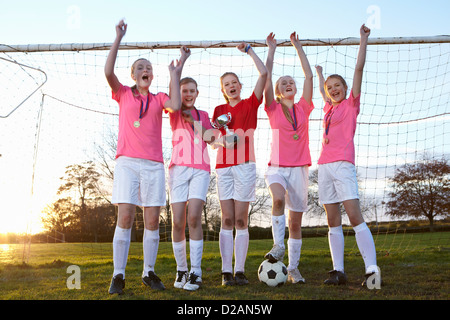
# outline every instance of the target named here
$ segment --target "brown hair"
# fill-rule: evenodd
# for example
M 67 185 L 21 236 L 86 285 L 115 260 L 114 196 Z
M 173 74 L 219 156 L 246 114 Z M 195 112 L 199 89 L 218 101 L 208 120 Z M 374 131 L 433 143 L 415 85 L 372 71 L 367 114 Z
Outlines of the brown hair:
M 180 87 L 185 84 L 192 83 L 194 83 L 196 87 L 197 88 L 198 88 L 198 84 L 197 83 L 193 78 L 189 77 L 185 77 L 180 80 Z M 197 90 L 198 92 L 198 89 Z
M 185 77 L 180 80 L 180 89 L 181 87 L 181 86 L 189 83 L 194 83 L 196 87 L 197 93 L 198 91 L 198 85 L 197 83 L 193 78 L 189 77 Z M 186 108 L 183 103 L 182 101 L 182 110 L 184 110 Z
M 333 74 L 329 76 L 328 76 L 325 82 L 324 83 L 324 88 L 325 92 L 329 92 L 327 90 L 327 81 L 330 79 L 337 79 L 341 81 L 344 86 L 345 90 L 346 93 L 348 88 L 348 87 L 346 82 L 344 78 L 341 76 L 337 74 Z
M 242 87 L 242 83 L 240 83 L 239 78 L 234 72 L 226 72 L 220 77 L 221 87 L 223 90 L 223 80 L 226 76 L 230 75 L 234 76 L 241 85 Z M 227 102 L 228 104 L 229 102 L 229 100 L 225 93 L 223 93 L 223 95 L 225 99 Z

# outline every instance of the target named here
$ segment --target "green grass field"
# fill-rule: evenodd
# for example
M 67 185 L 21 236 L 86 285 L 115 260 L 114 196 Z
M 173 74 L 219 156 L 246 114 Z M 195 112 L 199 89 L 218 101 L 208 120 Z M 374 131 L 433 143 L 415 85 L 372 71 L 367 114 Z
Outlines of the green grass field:
M 322 284 L 332 266 L 326 237 L 304 238 L 299 269 L 306 280 L 305 285 L 295 285 L 288 283 L 278 288 L 271 288 L 259 282 L 257 276 L 257 270 L 263 256 L 272 247 L 272 240 L 251 240 L 246 265 L 246 273 L 251 284 L 241 287 L 221 287 L 221 262 L 218 241 L 205 241 L 202 265 L 203 273 L 203 286 L 198 291 L 192 292 L 173 288 L 176 266 L 172 251 L 171 243 L 161 242 L 156 267 L 156 272 L 166 286 L 166 291 L 156 292 L 141 284 L 142 263 L 142 243 L 131 243 L 126 275 L 126 283 L 125 294 L 120 296 L 107 294 L 113 269 L 112 258 L 112 245 L 108 243 L 95 243 L 32 244 L 28 247 L 20 244 L 10 245 L 0 245 L 0 300 L 181 300 L 267 300 L 442 300 L 448 300 L 450 296 L 450 232 L 396 235 L 374 235 L 377 249 L 378 263 L 383 281 L 381 289 L 370 290 L 361 286 L 364 273 L 364 264 L 358 250 L 353 236 L 346 236 L 345 267 L 349 282 L 346 286 L 330 287 Z M 67 279 L 73 274 L 66 271 L 70 265 L 79 266 L 81 275 L 81 289 L 67 289 Z M 27 264 L 23 262 L 24 252 L 29 249 Z

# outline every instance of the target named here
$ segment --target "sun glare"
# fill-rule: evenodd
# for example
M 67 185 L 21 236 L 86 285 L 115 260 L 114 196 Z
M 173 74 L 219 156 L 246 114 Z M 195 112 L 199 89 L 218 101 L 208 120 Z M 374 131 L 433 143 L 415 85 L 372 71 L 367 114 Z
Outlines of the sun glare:
M 26 233 L 29 234 L 33 234 L 38 233 L 42 231 L 40 220 L 40 211 L 28 209 L 29 206 L 24 205 L 22 206 L 17 206 L 13 208 L 3 207 L 0 215 L 2 222 L 0 225 L 0 234 L 13 233 L 22 234 Z M 23 204 L 23 198 L 22 201 Z

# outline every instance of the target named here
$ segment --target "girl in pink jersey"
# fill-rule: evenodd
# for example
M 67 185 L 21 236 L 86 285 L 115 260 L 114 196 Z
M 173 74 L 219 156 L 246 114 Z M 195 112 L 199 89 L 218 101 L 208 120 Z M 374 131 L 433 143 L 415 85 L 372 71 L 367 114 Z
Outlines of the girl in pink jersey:
M 249 241 L 248 224 L 248 215 L 249 203 L 255 199 L 256 170 L 253 140 L 253 134 L 257 124 L 257 111 L 261 102 L 267 75 L 267 69 L 248 43 L 241 43 L 237 48 L 242 52 L 247 53 L 253 60 L 259 73 L 258 79 L 251 97 L 247 99 L 241 99 L 241 90 L 242 86 L 236 74 L 229 72 L 222 75 L 221 80 L 222 92 L 227 103 L 216 107 L 212 118 L 213 122 L 221 115 L 231 115 L 231 121 L 228 125 L 229 129 L 240 137 L 235 145 L 231 145 L 229 149 L 222 146 L 218 147 L 216 166 L 217 186 L 221 209 L 221 229 L 219 235 L 219 243 L 222 260 L 222 285 L 244 285 L 249 283 L 244 273 Z M 233 231 L 236 227 L 236 235 L 234 241 L 235 256 L 234 279 L 232 274 L 233 246 Z M 225 129 L 221 129 L 222 134 L 226 134 Z
M 308 122 L 309 116 L 314 108 L 312 101 L 313 83 L 313 75 L 308 61 L 298 37 L 295 32 L 290 35 L 291 44 L 295 47 L 299 57 L 305 77 L 302 96 L 299 102 L 295 103 L 295 97 L 297 89 L 294 79 L 290 76 L 282 76 L 276 81 L 275 88 L 276 101 L 274 98 L 274 92 L 272 82 L 272 75 L 274 55 L 277 44 L 273 33 L 269 34 L 266 41 L 269 48 L 266 65 L 268 76 L 265 89 L 265 111 L 267 112 L 272 130 L 272 142 L 269 166 L 265 175 L 266 183 L 269 188 L 272 198 L 272 231 L 274 242 L 272 250 L 266 254 L 264 258 L 274 261 L 283 261 L 285 250 L 284 238 L 285 234 L 285 206 L 289 211 L 289 226 L 288 253 L 289 260 L 288 271 L 288 280 L 294 283 L 304 283 L 305 281 L 298 269 L 302 243 L 301 225 L 303 212 L 307 211 L 308 181 L 308 173 L 311 160 L 309 147 Z
M 322 96 L 326 104 L 324 108 L 325 115 L 323 124 L 324 130 L 321 153 L 318 161 L 319 167 L 318 175 L 319 199 L 324 206 L 327 216 L 329 231 L 329 242 L 333 265 L 333 270 L 329 272 L 329 277 L 324 283 L 333 285 L 344 284 L 348 281 L 344 271 L 344 237 L 341 223 L 340 204 L 342 202 L 355 232 L 356 241 L 365 263 L 365 278 L 363 285 L 379 276 L 379 268 L 377 267 L 375 246 L 372 235 L 361 214 L 355 166 L 355 159 L 354 136 L 356 128 L 356 119 L 360 109 L 360 98 L 363 70 L 365 64 L 367 45 L 370 29 L 363 25 L 360 30 L 360 47 L 355 68 L 352 89 L 347 99 L 347 84 L 341 76 L 335 74 L 328 77 L 325 82 L 320 65 L 316 67 L 319 78 Z
M 112 200 L 118 207 L 118 219 L 113 241 L 113 249 L 114 271 L 109 290 L 110 294 L 122 294 L 125 283 L 125 270 L 130 242 L 131 230 L 137 205 L 143 207 L 144 223 L 144 236 L 143 241 L 144 263 L 142 279 L 144 284 L 158 290 L 163 290 L 164 286 L 154 272 L 154 268 L 159 242 L 159 223 L 160 207 L 165 204 L 165 184 L 161 134 L 162 116 L 162 110 L 178 111 L 181 105 L 179 82 L 183 65 L 191 52 L 187 49 L 182 47 L 180 62 L 175 64 L 173 60 L 169 66 L 171 82 L 170 86 L 171 96 L 163 93 L 153 94 L 148 91 L 154 75 L 151 63 L 145 59 L 139 59 L 132 64 L 131 75 L 136 84 L 130 88 L 121 84 L 114 72 L 115 63 L 120 43 L 127 30 L 127 26 L 122 19 L 116 27 L 116 38 L 111 47 L 105 66 L 105 76 L 111 88 L 113 99 L 119 103 L 119 128 Z
M 177 272 L 174 287 L 192 291 L 198 289 L 202 282 L 202 274 L 201 265 L 203 246 L 202 212 L 210 182 L 210 161 L 206 144 L 211 142 L 212 135 L 208 135 L 205 131 L 212 129 L 208 113 L 197 109 L 195 103 L 198 93 L 197 82 L 191 78 L 183 78 L 180 82 L 182 106 L 180 110 L 169 114 L 170 122 L 173 133 L 172 139 L 173 147 L 171 162 L 169 166 L 169 178 L 168 182 L 172 212 L 172 245 L 177 267 Z M 188 273 L 186 253 L 186 242 L 185 233 L 187 209 L 188 211 L 189 240 L 191 269 Z

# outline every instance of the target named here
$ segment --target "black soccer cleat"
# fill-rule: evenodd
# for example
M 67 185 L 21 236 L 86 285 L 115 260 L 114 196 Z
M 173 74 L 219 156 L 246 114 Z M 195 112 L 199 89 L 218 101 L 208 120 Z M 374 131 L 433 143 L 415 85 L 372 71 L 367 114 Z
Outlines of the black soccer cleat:
M 143 284 L 150 287 L 151 289 L 160 290 L 165 290 L 165 287 L 158 276 L 152 271 L 149 271 L 147 276 L 144 276 L 142 279 Z
M 112 278 L 109 290 L 109 294 L 119 294 L 119 295 L 123 294 L 123 290 L 125 287 L 125 281 L 123 277 L 123 274 L 118 274 Z
M 247 278 L 246 277 L 243 272 L 236 272 L 235 275 L 235 283 L 238 285 L 247 285 L 249 282 Z
M 231 273 L 229 272 L 226 272 L 222 273 L 222 286 L 231 286 L 235 285 L 235 281 Z
M 329 278 L 324 281 L 324 284 L 331 285 L 345 285 L 347 282 L 347 277 L 345 273 L 340 271 L 334 270 L 333 270 L 329 272 Z

